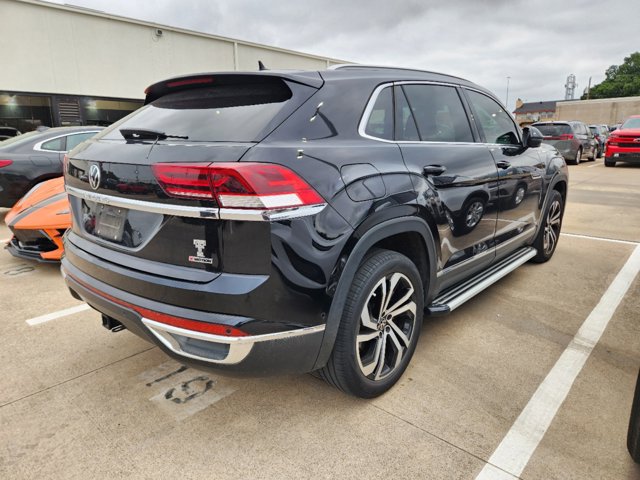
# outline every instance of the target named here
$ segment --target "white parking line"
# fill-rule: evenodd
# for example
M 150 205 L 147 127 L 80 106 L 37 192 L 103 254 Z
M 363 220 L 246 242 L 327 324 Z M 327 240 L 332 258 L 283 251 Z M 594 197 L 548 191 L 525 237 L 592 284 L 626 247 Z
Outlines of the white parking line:
M 632 245 L 636 245 L 640 244 L 640 242 L 630 241 L 626 240 L 612 239 L 610 238 L 593 236 L 580 234 L 565 233 L 561 233 L 561 236 L 565 236 L 569 237 L 585 239 L 592 240 L 608 242 L 624 244 Z
M 495 480 L 510 479 L 520 476 L 567 396 L 574 382 L 602 335 L 614 313 L 640 270 L 640 245 L 638 245 L 600 300 L 532 397 L 476 479 L 477 480 Z
M 587 168 L 591 168 L 596 167 L 603 165 L 602 163 L 595 163 L 595 164 L 587 166 Z
M 37 317 L 26 320 L 26 323 L 31 326 L 33 326 L 53 320 L 59 318 L 77 313 L 90 309 L 89 305 L 85 304 L 80 305 Z
M 10 238 L 6 238 L 4 239 L 0 239 L 0 243 L 7 243 L 12 239 Z

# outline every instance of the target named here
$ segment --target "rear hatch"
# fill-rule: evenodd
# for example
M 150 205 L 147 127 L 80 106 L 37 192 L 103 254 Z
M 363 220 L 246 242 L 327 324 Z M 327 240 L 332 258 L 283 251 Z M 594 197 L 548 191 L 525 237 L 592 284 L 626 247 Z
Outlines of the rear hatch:
M 204 168 L 238 162 L 250 148 L 261 141 L 308 99 L 322 84 L 319 74 L 217 74 L 183 77 L 158 83 L 147 89 L 146 105 L 106 130 L 71 153 L 65 168 L 65 175 L 74 221 L 69 240 L 77 246 L 107 260 L 133 268 L 143 268 L 146 272 L 205 281 L 212 280 L 217 272 L 263 273 L 270 260 L 269 231 L 264 222 L 233 222 L 219 219 L 218 195 L 211 195 L 211 179 Z M 166 264 L 177 267 L 168 270 Z
M 554 146 L 560 150 L 568 148 L 574 138 L 573 132 L 570 125 L 565 123 L 548 123 L 544 124 L 534 124 L 533 126 L 541 132 L 544 138 L 543 141 L 546 143 Z

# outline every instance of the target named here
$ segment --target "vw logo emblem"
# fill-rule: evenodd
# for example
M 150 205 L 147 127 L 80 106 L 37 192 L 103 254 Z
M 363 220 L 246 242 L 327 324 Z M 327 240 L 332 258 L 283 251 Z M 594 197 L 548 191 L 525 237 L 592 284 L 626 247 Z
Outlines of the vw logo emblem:
M 101 173 L 100 169 L 98 165 L 95 164 L 90 166 L 89 173 L 89 183 L 92 189 L 96 190 L 99 188 L 101 180 Z

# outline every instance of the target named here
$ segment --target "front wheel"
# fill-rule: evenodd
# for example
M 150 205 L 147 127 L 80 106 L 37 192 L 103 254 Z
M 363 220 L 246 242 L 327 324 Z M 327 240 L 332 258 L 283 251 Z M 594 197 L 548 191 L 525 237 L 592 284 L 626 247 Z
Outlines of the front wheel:
M 613 160 L 609 157 L 605 157 L 604 163 L 605 167 L 615 167 L 616 163 L 617 162 Z
M 542 224 L 534 241 L 533 245 L 537 250 L 537 255 L 531 260 L 536 263 L 542 263 L 547 261 L 552 257 L 557 245 L 559 239 L 564 211 L 563 208 L 563 199 L 560 193 L 556 190 L 552 190 L 549 194 L 550 196 L 548 204 L 544 214 Z
M 373 398 L 387 391 L 400 379 L 413 354 L 421 331 L 424 303 L 424 292 L 420 275 L 414 263 L 405 256 L 396 252 L 385 250 L 378 250 L 364 260 L 357 272 L 347 297 L 338 333 L 331 356 L 326 366 L 318 371 L 319 376 L 332 385 L 347 393 L 363 398 Z

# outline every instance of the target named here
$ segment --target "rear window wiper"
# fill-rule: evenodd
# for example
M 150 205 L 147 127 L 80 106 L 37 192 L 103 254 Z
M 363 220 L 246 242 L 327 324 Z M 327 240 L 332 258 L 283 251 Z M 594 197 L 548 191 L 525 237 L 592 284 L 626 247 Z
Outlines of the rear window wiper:
M 159 131 L 147 129 L 122 129 L 118 130 L 124 138 L 128 140 L 163 140 L 169 138 L 186 139 L 190 138 L 188 136 L 172 135 L 164 133 Z

